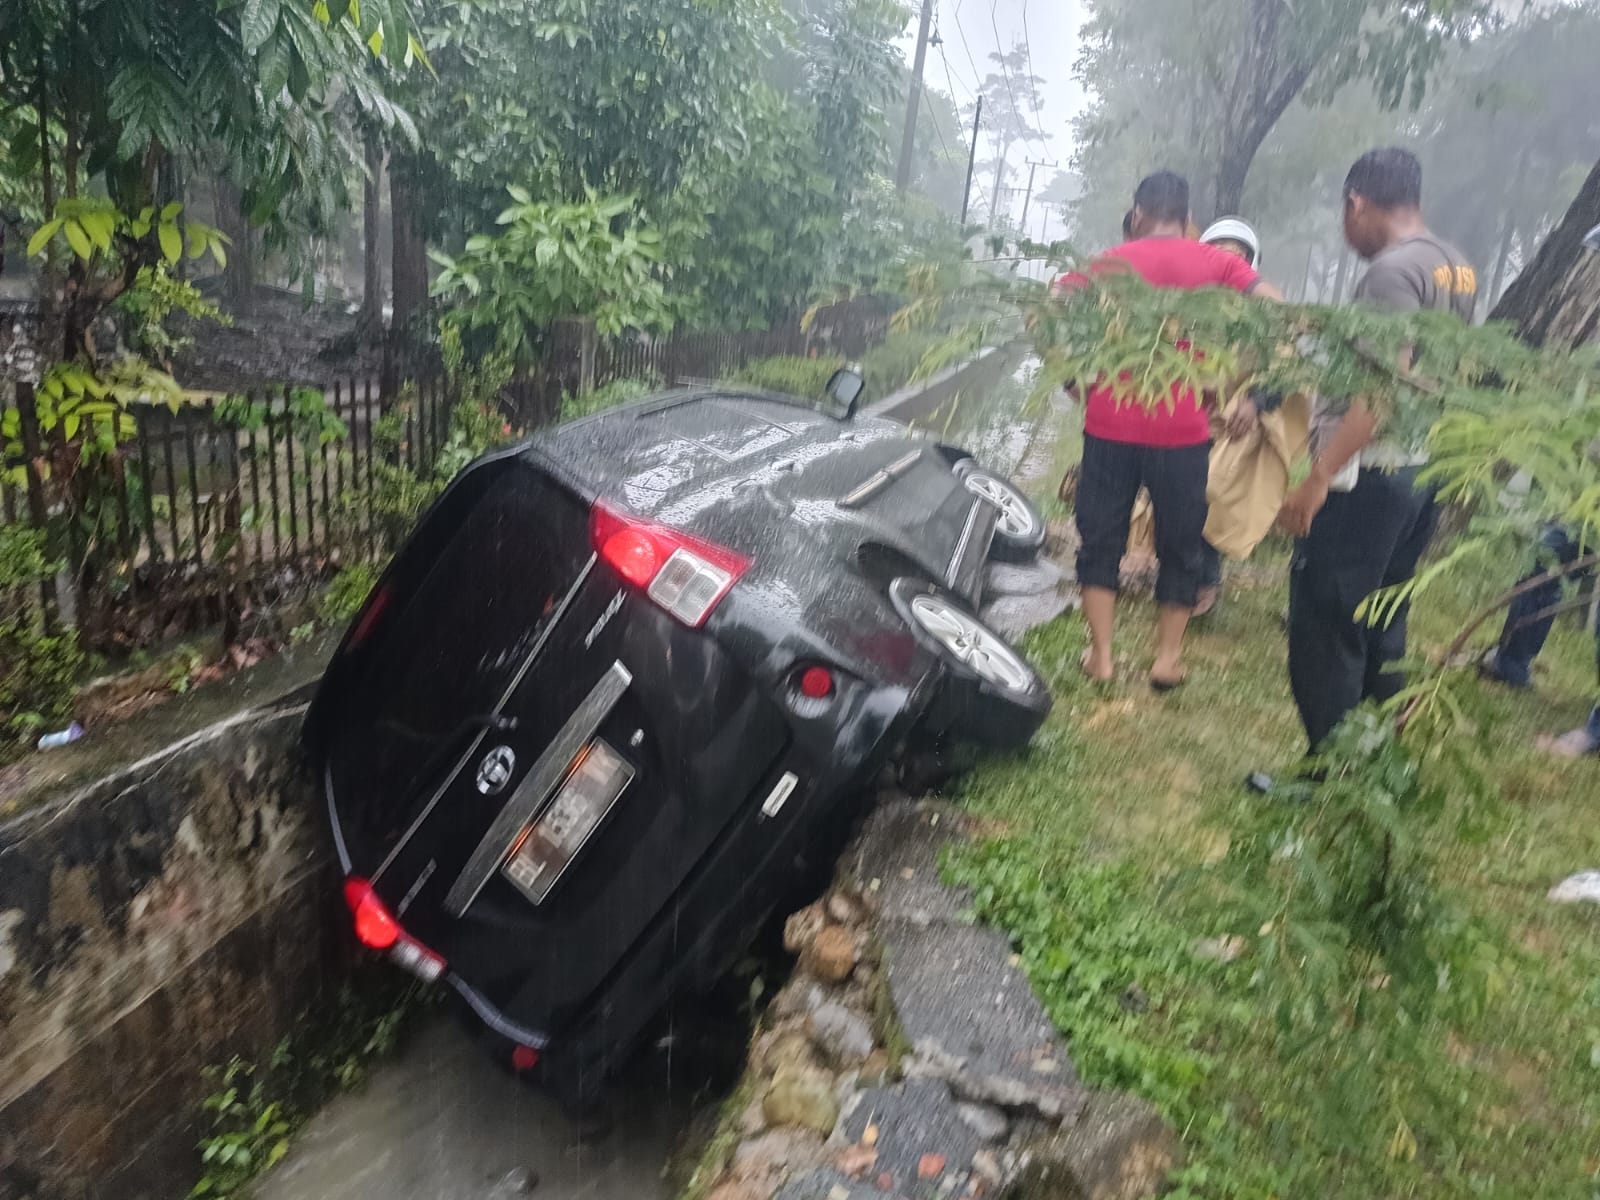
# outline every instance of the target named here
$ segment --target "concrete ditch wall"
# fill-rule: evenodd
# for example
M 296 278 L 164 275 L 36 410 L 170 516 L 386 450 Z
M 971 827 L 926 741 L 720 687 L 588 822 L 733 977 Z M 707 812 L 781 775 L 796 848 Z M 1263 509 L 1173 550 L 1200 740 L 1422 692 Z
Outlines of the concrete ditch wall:
M 184 1195 L 196 1175 L 197 1101 L 213 1089 L 202 1070 L 235 1054 L 257 1058 L 271 1049 L 316 994 L 338 954 L 337 925 L 322 909 L 334 889 L 319 885 L 318 874 L 331 869 L 311 781 L 301 765 L 298 743 L 303 695 L 215 724 L 87 787 L 41 803 L 0 826 L 0 1200 L 169 1200 Z

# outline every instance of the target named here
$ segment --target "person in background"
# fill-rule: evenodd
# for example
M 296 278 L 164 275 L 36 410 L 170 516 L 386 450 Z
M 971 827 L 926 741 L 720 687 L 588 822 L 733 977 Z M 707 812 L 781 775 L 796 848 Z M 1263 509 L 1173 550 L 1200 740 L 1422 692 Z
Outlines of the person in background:
M 1285 499 L 1279 525 L 1298 539 L 1290 567 L 1289 667 L 1291 688 L 1313 753 L 1347 713 L 1367 698 L 1386 700 L 1400 693 L 1405 679 L 1393 666 L 1405 655 L 1407 611 L 1403 604 L 1388 625 L 1375 626 L 1355 617 L 1357 606 L 1372 591 L 1410 581 L 1435 529 L 1436 511 L 1432 491 L 1417 486 L 1417 472 L 1426 459 L 1419 445 L 1403 444 L 1386 434 L 1365 402 L 1356 397 L 1342 414 L 1319 405 L 1311 420 L 1311 475 Z M 1416 157 L 1402 148 L 1369 151 L 1351 167 L 1344 185 L 1343 227 L 1346 241 L 1369 265 L 1354 294 L 1356 302 L 1391 311 L 1442 309 L 1470 323 L 1477 296 L 1477 276 L 1465 256 L 1429 231 L 1421 210 L 1422 170 Z
M 1076 497 L 1076 518 L 1080 541 L 1077 568 L 1090 644 L 1081 664 L 1088 677 L 1104 682 L 1114 675 L 1113 632 L 1120 563 L 1127 545 L 1131 515 L 1141 486 L 1148 487 L 1152 500 L 1159 571 L 1155 591 L 1158 608 L 1156 655 L 1148 678 L 1156 690 L 1167 691 L 1183 683 L 1182 639 L 1199 592 L 1210 426 L 1197 394 L 1172 386 L 1170 404 L 1118 403 L 1111 387 L 1101 381 L 1086 396 L 1084 448 Z M 1189 186 L 1183 178 L 1165 170 L 1145 178 L 1136 189 L 1130 227 L 1135 238 L 1104 253 L 1089 269 L 1131 268 L 1157 288 L 1191 289 L 1220 286 L 1251 294 L 1262 285 L 1259 276 L 1245 261 L 1185 236 L 1189 225 Z M 1088 283 L 1082 275 L 1071 275 L 1058 283 L 1068 291 Z
M 1260 242 L 1255 230 L 1246 222 L 1236 217 L 1224 217 L 1214 222 L 1200 234 L 1199 240 L 1241 259 L 1258 272 L 1261 266 Z M 1214 609 L 1220 597 L 1222 573 L 1222 555 L 1210 543 L 1203 540 L 1201 585 L 1194 613 L 1195 618 L 1205 617 Z M 1242 397 L 1239 405 L 1235 407 L 1234 416 L 1224 431 L 1229 436 L 1238 437 L 1247 432 L 1256 415 L 1254 405 Z M 1281 300 L 1281 295 L 1263 290 L 1268 286 L 1264 282 L 1257 292 L 1270 298 Z
M 1532 664 L 1547 641 L 1562 594 L 1561 578 L 1541 579 L 1557 567 L 1570 569 L 1567 578 L 1579 584 L 1592 583 L 1596 574 L 1592 566 L 1571 570 L 1575 564 L 1596 554 L 1596 547 L 1576 540 L 1569 529 L 1553 524 L 1544 529 L 1532 570 L 1519 581 L 1519 586 L 1534 585 L 1511 601 L 1499 641 L 1479 663 L 1481 674 L 1516 689 L 1531 687 Z M 1600 755 L 1600 704 L 1595 704 L 1585 724 L 1558 736 L 1541 736 L 1536 743 L 1542 749 L 1563 759 Z M 1581 242 L 1586 252 L 1600 254 L 1600 226 L 1593 228 Z M 1597 675 L 1600 675 L 1600 613 L 1595 624 Z M 1600 453 L 1599 446 L 1590 448 L 1591 456 Z

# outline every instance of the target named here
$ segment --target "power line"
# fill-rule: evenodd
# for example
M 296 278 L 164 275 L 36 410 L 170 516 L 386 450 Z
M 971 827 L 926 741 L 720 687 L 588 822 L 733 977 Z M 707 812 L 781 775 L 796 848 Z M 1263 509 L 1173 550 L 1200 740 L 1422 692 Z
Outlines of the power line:
M 962 0 L 958 0 L 952 16 L 965 52 L 974 73 L 974 88 L 981 88 L 983 75 L 979 70 L 959 18 Z
M 938 137 L 947 159 L 952 157 L 950 149 L 944 136 L 936 114 L 927 97 L 925 88 L 921 96 L 921 102 L 928 114 L 932 125 Z
M 994 32 L 996 44 L 996 57 L 999 62 L 1011 106 L 1012 113 L 1020 126 L 1022 122 L 1022 110 L 1016 100 L 1005 59 L 1005 53 L 998 27 L 997 15 L 998 0 L 991 0 L 991 24 Z M 1030 144 L 1037 140 L 1024 129 L 1022 136 L 1024 141 Z M 1046 144 L 1040 140 L 1039 147 L 1042 152 L 1048 149 Z
M 1022 22 L 1024 37 L 1024 45 L 1027 55 L 1028 80 L 1034 116 L 1036 121 L 1040 121 L 1040 107 L 1035 83 L 1036 75 L 1031 55 L 1031 36 L 1029 30 L 1027 17 L 1029 0 L 1023 0 L 1022 13 Z
M 941 22 L 936 11 L 935 22 L 935 38 L 932 44 L 938 49 L 947 79 L 950 95 L 953 101 L 958 101 L 957 88 L 944 46 L 944 40 L 940 34 Z M 969 98 L 975 97 L 975 93 L 963 83 L 961 90 L 965 92 Z M 959 21 L 957 21 L 958 34 L 960 32 Z

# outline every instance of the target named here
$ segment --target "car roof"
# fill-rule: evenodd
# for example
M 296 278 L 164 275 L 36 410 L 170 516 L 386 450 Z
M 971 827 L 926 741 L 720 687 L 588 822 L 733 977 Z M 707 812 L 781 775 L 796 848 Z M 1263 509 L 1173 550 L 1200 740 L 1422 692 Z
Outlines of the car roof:
M 772 461 L 803 453 L 805 447 L 841 449 L 886 437 L 904 437 L 907 431 L 896 423 L 863 418 L 842 420 L 791 397 L 749 390 L 699 388 L 660 394 L 563 425 L 534 438 L 533 446 L 562 465 L 596 494 L 610 495 L 646 514 L 681 493 L 722 477 L 743 475 Z

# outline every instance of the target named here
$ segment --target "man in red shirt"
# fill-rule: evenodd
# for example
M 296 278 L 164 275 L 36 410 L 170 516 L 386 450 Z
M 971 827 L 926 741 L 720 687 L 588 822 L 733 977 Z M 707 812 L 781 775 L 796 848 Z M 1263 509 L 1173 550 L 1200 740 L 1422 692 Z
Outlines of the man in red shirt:
M 1091 641 L 1082 666 L 1092 679 L 1109 680 L 1113 674 L 1112 633 L 1120 563 L 1127 543 L 1131 515 L 1141 485 L 1149 490 L 1154 514 L 1155 551 L 1160 562 L 1155 594 L 1158 606 L 1157 649 L 1149 681 L 1158 690 L 1171 690 L 1183 681 L 1182 642 L 1199 590 L 1202 571 L 1202 536 L 1207 514 L 1206 488 L 1210 442 L 1209 420 L 1197 395 L 1174 384 L 1169 401 L 1148 408 L 1137 402 L 1118 403 L 1109 385 L 1092 388 L 1085 402 L 1084 447 L 1076 496 L 1076 518 L 1080 541 L 1077 571 Z M 1189 193 L 1187 181 L 1169 171 L 1144 178 L 1135 192 L 1130 241 L 1109 250 L 1096 261 L 1090 271 L 1112 268 L 1118 259 L 1156 287 L 1182 289 L 1221 287 L 1280 299 L 1247 262 L 1216 247 L 1188 239 Z M 1079 275 L 1062 281 L 1069 287 L 1086 282 Z

